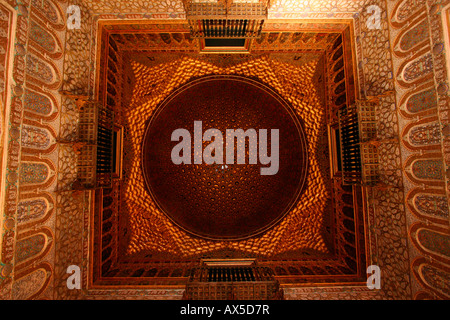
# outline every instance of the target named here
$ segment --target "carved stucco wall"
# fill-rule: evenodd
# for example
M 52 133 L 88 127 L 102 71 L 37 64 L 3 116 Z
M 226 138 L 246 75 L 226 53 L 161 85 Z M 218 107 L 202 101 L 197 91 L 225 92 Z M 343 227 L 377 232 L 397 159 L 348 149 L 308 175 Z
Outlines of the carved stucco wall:
M 324 1 L 322 0 L 297 1 L 293 0 L 274 0 L 270 2 L 268 13 L 269 19 L 292 19 L 315 18 L 349 18 L 355 13 L 360 12 L 364 5 L 365 1 L 351 0 Z M 162 19 L 185 19 L 185 13 L 182 0 L 158 0 L 152 1 L 148 0 L 131 2 L 124 0 L 115 1 L 113 0 L 86 0 L 85 2 L 92 15 L 101 14 L 99 15 L 109 14 L 116 16 L 120 19 L 125 18 L 124 14 L 136 14 L 139 16 L 145 15 L 145 18 Z
M 393 73 L 395 80 L 395 92 L 399 117 L 399 135 L 401 146 L 403 176 L 410 262 L 411 289 L 413 298 L 450 298 L 449 283 L 450 242 L 449 215 L 449 145 L 449 100 L 448 63 L 445 53 L 450 49 L 444 31 L 445 25 L 443 20 L 446 8 L 450 5 L 450 1 L 388 1 L 388 12 L 390 23 L 391 44 L 393 51 Z
M 0 3 L 0 22 L 2 29 L 0 38 L 1 54 L 12 57 L 1 69 L 6 72 L 2 78 L 2 106 L 4 145 L 2 176 L 2 213 L 0 277 L 0 295 L 2 299 L 14 299 L 53 298 L 54 260 L 54 237 L 57 181 L 58 161 L 58 146 L 56 142 L 59 132 L 59 118 L 61 97 L 58 92 L 62 82 L 62 74 L 65 28 L 65 3 L 56 1 L 20 1 L 11 0 Z

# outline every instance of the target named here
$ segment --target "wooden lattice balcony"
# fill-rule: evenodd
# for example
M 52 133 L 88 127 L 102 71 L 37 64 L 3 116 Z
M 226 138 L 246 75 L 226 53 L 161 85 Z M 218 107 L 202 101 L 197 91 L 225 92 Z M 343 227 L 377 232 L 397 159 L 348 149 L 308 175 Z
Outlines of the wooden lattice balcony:
M 246 39 L 259 37 L 265 20 L 267 19 L 268 7 L 268 0 L 252 1 L 235 1 L 231 0 L 219 1 L 205 1 L 185 0 L 184 3 L 186 12 L 186 16 L 190 26 L 192 38 L 241 38 Z
M 191 270 L 191 274 L 187 283 L 183 298 L 189 300 L 275 300 L 282 299 L 283 293 L 273 275 L 268 268 L 258 266 L 255 260 L 250 259 L 244 260 L 202 260 L 201 265 Z
M 361 101 L 357 101 L 357 103 L 347 108 L 344 108 L 339 111 L 339 127 L 342 165 L 343 183 L 349 185 L 354 185 L 375 186 L 379 181 L 379 164 L 377 147 L 376 106 L 376 102 Z

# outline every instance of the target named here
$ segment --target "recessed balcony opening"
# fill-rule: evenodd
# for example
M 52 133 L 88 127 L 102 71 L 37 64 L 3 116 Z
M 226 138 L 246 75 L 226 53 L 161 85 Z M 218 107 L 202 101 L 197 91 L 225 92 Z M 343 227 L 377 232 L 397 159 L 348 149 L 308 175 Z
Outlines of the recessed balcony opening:
M 251 40 L 243 38 L 206 38 L 199 40 L 202 53 L 248 53 Z

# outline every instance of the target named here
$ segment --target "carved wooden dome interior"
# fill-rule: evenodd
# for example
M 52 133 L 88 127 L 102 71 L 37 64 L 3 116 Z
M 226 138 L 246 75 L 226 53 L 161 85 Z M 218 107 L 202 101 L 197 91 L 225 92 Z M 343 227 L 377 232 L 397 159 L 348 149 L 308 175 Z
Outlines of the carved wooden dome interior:
M 151 117 L 143 139 L 142 156 L 142 169 L 147 189 L 160 210 L 166 214 L 174 223 L 184 230 L 198 236 L 213 239 L 243 239 L 259 234 L 270 228 L 295 206 L 306 179 L 308 162 L 305 134 L 299 120 L 289 105 L 270 88 L 248 78 L 229 76 L 206 77 L 191 81 L 168 96 Z M 202 139 L 200 153 L 195 147 L 196 134 L 194 124 L 200 120 L 201 124 L 200 134 L 210 129 L 219 129 L 222 137 L 215 137 L 213 142 L 222 141 L 222 145 L 215 148 L 213 153 L 222 155 L 219 163 L 208 164 L 203 161 L 199 164 L 194 161 L 197 154 L 208 152 L 204 147 L 211 144 Z M 189 155 L 189 164 L 174 164 L 172 158 L 172 150 L 176 144 L 170 138 L 173 132 L 180 128 L 185 128 L 192 133 L 188 142 L 193 156 Z M 278 141 L 279 149 L 273 174 L 267 175 L 262 172 L 267 165 L 261 164 L 261 141 L 264 137 L 268 140 L 266 147 L 269 153 L 274 142 L 271 138 L 271 129 L 277 129 L 279 133 Z M 255 130 L 256 137 L 245 138 L 237 137 L 231 142 L 226 135 L 226 131 L 230 129 Z M 243 139 L 245 153 L 242 165 L 238 163 L 240 145 Z M 228 148 L 233 148 L 233 163 L 228 162 Z M 267 134 L 262 137 L 261 129 L 266 130 Z

